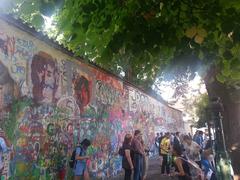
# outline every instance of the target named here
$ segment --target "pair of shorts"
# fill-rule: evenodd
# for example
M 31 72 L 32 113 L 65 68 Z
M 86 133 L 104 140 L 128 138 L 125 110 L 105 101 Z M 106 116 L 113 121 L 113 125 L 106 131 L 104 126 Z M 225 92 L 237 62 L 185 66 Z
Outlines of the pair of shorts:
M 77 176 L 83 176 L 86 169 L 86 168 L 85 164 L 78 162 L 75 167 L 74 171 L 74 175 Z

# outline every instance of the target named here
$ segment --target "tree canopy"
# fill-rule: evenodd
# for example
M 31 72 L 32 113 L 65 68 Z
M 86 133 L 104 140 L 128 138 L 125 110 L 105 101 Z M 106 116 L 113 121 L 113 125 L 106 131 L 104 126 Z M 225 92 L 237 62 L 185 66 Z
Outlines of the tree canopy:
M 199 68 L 199 64 L 208 66 L 215 65 L 219 68 L 217 78 L 221 83 L 225 83 L 230 86 L 239 87 L 240 73 L 240 23 L 239 19 L 240 13 L 240 2 L 237 0 L 212 0 L 204 1 L 182 0 L 118 0 L 114 1 L 110 0 L 41 0 L 37 1 L 33 0 L 2 0 L 1 9 L 29 23 L 38 30 L 46 31 L 46 21 L 47 17 L 53 19 L 52 24 L 54 28 L 50 31 L 47 31 L 49 35 L 57 40 L 77 55 L 83 56 L 87 60 L 97 64 L 118 74 L 124 72 L 127 79 L 138 85 L 143 85 L 148 88 L 152 85 L 156 78 L 166 72 L 178 72 L 171 74 L 176 77 L 189 71 L 194 72 Z
M 209 117 L 207 113 L 207 109 L 205 108 L 207 108 L 209 104 L 208 95 L 206 94 L 201 95 L 197 100 L 196 103 L 195 107 L 196 105 L 196 114 L 198 118 L 197 126 L 200 128 L 200 127 L 204 127 L 207 122 Z

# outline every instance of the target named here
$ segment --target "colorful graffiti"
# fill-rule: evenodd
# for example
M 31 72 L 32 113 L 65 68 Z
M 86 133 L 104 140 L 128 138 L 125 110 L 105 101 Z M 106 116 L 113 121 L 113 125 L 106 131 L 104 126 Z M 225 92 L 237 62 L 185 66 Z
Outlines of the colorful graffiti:
M 128 85 L 111 75 L 79 62 L 30 35 L 0 19 L 0 143 L 0 166 L 2 179 L 34 180 L 45 179 L 68 179 L 72 176 L 72 172 L 68 165 L 68 161 L 75 146 L 80 143 L 83 138 L 88 138 L 93 142 L 87 153 L 93 158 L 87 163 L 90 174 L 95 177 L 107 177 L 117 175 L 121 169 L 121 158 L 116 154 L 126 132 L 131 132 L 135 129 L 141 129 L 144 133 L 145 140 L 149 146 L 154 143 L 155 127 L 160 126 L 165 127 L 174 131 L 181 127 L 181 112 L 171 108 L 161 103 L 139 90 Z

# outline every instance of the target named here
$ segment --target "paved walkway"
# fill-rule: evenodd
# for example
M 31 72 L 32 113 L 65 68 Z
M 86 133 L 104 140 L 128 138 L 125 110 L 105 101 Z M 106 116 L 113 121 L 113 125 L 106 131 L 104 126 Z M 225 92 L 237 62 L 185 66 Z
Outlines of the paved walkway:
M 176 180 L 176 178 L 172 177 L 165 176 L 161 175 L 161 171 L 160 162 L 158 157 L 150 159 L 149 160 L 149 165 L 148 172 L 146 180 Z M 119 176 L 121 177 L 117 177 L 113 179 L 110 180 L 122 180 L 124 179 L 123 176 Z

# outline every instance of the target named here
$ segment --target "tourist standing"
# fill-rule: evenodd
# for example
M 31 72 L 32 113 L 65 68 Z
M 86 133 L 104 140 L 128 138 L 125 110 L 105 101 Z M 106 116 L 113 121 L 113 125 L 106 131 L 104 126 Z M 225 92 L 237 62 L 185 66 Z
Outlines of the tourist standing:
M 165 135 L 165 136 L 162 140 L 160 145 L 161 149 L 161 155 L 163 156 L 163 160 L 161 169 L 161 173 L 164 174 L 165 174 L 165 169 L 168 176 L 170 173 L 170 164 L 169 159 L 170 143 L 170 133 L 167 132 Z
M 165 136 L 163 133 L 160 133 L 159 142 L 159 156 L 160 166 L 162 166 L 163 157 L 162 156 L 161 151 L 161 147 L 160 147 L 162 140 Z
M 132 139 L 132 135 L 130 134 L 126 134 L 124 140 L 122 147 L 123 151 L 124 151 L 122 161 L 122 166 L 125 171 L 125 173 L 124 180 L 131 180 L 132 170 L 133 172 L 134 167 L 133 165 L 134 153 L 131 146 Z
M 175 145 L 179 145 L 181 148 L 180 136 L 180 132 L 176 132 L 174 138 L 173 143 L 173 147 Z
M 86 163 L 89 158 L 90 160 L 90 157 L 86 155 L 87 149 L 91 144 L 91 143 L 88 139 L 84 139 L 76 149 L 76 155 L 75 157 L 76 163 L 74 167 L 74 180 L 80 180 L 80 179 L 82 176 L 84 180 L 88 179 L 87 163 Z
M 3 132 L 1 128 L 0 129 L 0 180 L 4 169 L 5 166 L 6 168 L 5 163 L 7 162 L 4 162 L 4 153 L 8 153 L 8 152 L 10 149 L 11 144 L 7 139 L 5 136 L 4 130 Z
M 157 153 L 157 152 L 159 148 L 159 144 L 160 146 L 159 141 L 160 135 L 161 134 L 157 133 L 155 139 L 155 145 L 154 154 Z
M 135 130 L 134 135 L 133 141 L 132 142 L 132 146 L 134 153 L 134 180 L 142 180 L 143 176 L 143 164 L 144 152 L 144 148 L 141 142 L 142 138 L 142 134 L 140 130 Z
M 143 175 L 142 180 L 146 180 L 148 168 L 148 161 L 149 159 L 148 158 L 150 149 L 149 148 L 144 142 L 142 138 L 142 141 L 141 141 L 144 148 L 144 153 L 145 151 L 143 158 Z

